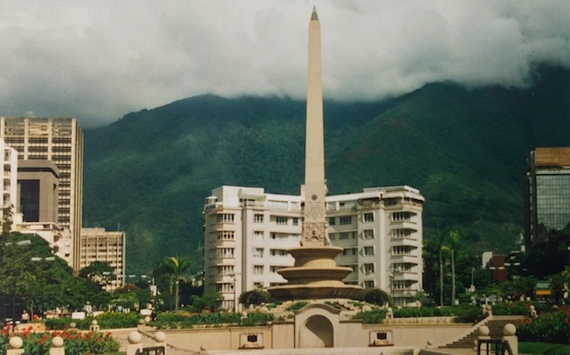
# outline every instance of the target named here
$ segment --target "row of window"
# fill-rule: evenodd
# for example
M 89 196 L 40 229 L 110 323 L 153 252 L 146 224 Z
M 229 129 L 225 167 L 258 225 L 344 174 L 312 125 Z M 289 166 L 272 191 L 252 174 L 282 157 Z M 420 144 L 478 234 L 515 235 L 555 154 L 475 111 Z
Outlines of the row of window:
M 328 217 L 328 223 L 332 226 L 337 225 L 337 219 L 338 221 L 338 225 L 351 225 L 353 215 L 348 216 Z M 297 226 L 299 223 L 299 217 L 275 216 L 273 221 L 278 225 L 288 225 L 290 218 L 292 225 Z M 409 221 L 413 214 L 409 212 L 394 212 L 392 215 L 392 221 Z M 218 223 L 234 223 L 234 214 L 222 213 L 217 214 L 216 221 Z M 374 222 L 374 213 L 370 212 L 363 213 L 363 222 Z M 255 214 L 253 219 L 254 223 L 264 223 L 264 214 Z

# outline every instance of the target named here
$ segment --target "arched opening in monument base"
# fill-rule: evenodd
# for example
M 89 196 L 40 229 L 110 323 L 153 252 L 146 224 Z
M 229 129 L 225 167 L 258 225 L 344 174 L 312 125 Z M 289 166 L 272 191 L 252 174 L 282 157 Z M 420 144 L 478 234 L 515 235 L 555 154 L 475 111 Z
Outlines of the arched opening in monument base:
M 320 315 L 314 315 L 307 319 L 300 333 L 300 348 L 330 348 L 334 347 L 334 328 L 330 320 L 324 316 Z

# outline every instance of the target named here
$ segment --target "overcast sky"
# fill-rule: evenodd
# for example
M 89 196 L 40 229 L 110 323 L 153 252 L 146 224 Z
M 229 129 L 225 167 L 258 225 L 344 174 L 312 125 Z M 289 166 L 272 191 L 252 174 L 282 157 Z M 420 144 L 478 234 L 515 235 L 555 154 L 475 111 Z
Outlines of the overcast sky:
M 242 95 L 277 95 L 303 99 L 306 91 L 307 31 L 313 4 L 317 7 L 322 33 L 324 99 L 357 100 L 381 99 L 412 91 L 430 82 L 451 80 L 471 87 L 492 84 L 523 86 L 529 83 L 529 71 L 536 62 L 545 62 L 570 67 L 570 1 L 484 0 L 463 1 L 407 0 L 334 1 L 276 0 L 147 0 L 52 0 L 48 1 L 0 0 L 0 116 L 21 116 L 25 115 L 77 117 L 85 128 L 111 123 L 131 111 L 160 106 L 182 98 L 208 93 L 231 97 Z

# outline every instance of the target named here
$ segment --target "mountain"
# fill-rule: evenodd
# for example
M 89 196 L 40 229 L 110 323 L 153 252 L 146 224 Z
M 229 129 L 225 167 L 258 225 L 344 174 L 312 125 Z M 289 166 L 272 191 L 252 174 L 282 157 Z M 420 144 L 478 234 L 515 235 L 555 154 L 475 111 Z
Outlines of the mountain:
M 537 146 L 570 146 L 570 71 L 551 67 L 537 69 L 535 83 L 527 89 L 509 89 L 498 87 L 467 89 L 451 83 L 433 83 L 396 99 L 374 102 L 337 102 L 324 100 L 327 185 L 331 194 L 361 191 L 365 187 L 407 184 L 419 189 L 426 199 L 424 210 L 425 238 L 434 238 L 439 231 L 451 226 L 459 227 L 463 235 L 463 248 L 470 252 L 512 250 L 522 229 L 523 207 L 522 181 L 529 152 Z M 111 230 L 121 229 L 127 232 L 127 262 L 129 273 L 146 273 L 156 259 L 166 256 L 192 256 L 196 258 L 196 269 L 201 267 L 202 221 L 202 205 L 212 189 L 222 185 L 259 186 L 271 193 L 299 194 L 304 177 L 305 102 L 279 97 L 245 97 L 230 99 L 207 94 L 178 101 L 153 109 L 130 113 L 109 126 L 85 131 L 84 198 L 84 227 L 101 226 Z

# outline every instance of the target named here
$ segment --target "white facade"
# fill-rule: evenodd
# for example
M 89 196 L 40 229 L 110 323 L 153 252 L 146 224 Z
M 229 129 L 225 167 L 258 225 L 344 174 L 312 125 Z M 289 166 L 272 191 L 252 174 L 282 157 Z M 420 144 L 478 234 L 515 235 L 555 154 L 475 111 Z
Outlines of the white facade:
M 113 272 L 116 276 L 116 280 L 112 280 L 106 287 L 106 291 L 112 291 L 124 285 L 126 266 L 126 233 L 122 231 L 107 231 L 103 228 L 83 228 L 81 231 L 80 254 L 80 269 L 89 266 L 95 261 L 106 262 L 113 268 Z
M 287 283 L 276 271 L 280 268 L 293 266 L 295 260 L 287 253 L 287 249 L 299 246 L 302 226 L 302 207 L 303 201 L 301 196 L 268 194 L 261 188 L 223 186 L 213 190 L 204 207 L 205 269 L 205 292 L 218 292 L 224 296 L 224 308 L 234 308 L 234 301 L 242 292 Z M 424 199 L 418 190 L 405 186 L 369 188 L 358 193 L 325 197 L 329 236 L 333 245 L 343 247 L 343 253 L 336 258 L 337 265 L 351 267 L 354 271 L 344 280 L 346 284 L 353 284 L 368 288 L 379 288 L 390 294 L 395 305 L 406 305 L 411 303 L 416 293 L 422 290 L 422 272 L 423 268 L 422 251 L 422 208 Z
M 3 194 L 2 203 L 2 208 L 6 208 L 12 206 L 12 212 L 14 215 L 17 211 L 17 178 L 18 154 L 16 150 L 5 144 L 4 140 L 0 139 L 0 148 L 3 153 L 3 173 L 2 190 Z

